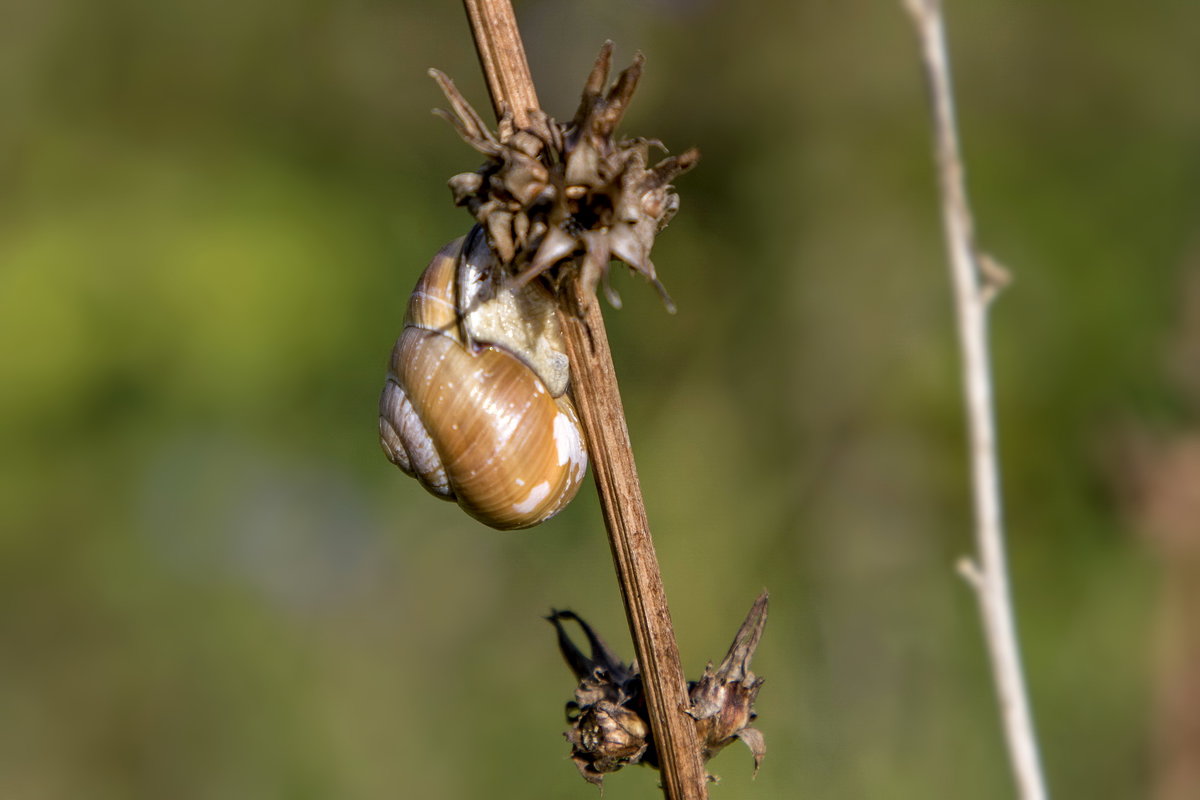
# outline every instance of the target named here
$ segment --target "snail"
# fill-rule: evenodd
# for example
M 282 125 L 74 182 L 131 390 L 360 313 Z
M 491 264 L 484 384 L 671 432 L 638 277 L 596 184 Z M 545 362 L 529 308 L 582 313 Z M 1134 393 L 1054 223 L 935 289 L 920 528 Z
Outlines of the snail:
M 495 529 L 510 530 L 531 527 L 555 515 L 575 496 L 586 472 L 587 457 L 579 420 L 569 392 L 569 366 L 554 298 L 539 281 L 518 285 L 500 265 L 481 227 L 477 226 L 468 234 L 443 247 L 420 277 L 409 302 L 402 331 L 392 352 L 389 371 L 380 402 L 380 439 L 386 457 L 437 497 L 455 501 L 470 515 Z
M 650 165 L 650 150 L 662 144 L 648 138 L 619 139 L 614 136 L 642 72 L 640 54 L 606 91 L 613 49 L 605 43 L 587 80 L 577 112 L 569 123 L 559 123 L 535 108 L 521 127 L 506 108 L 494 133 L 444 74 L 431 69 L 453 112 L 438 111 L 487 162 L 473 172 L 457 174 L 448 181 L 455 204 L 466 208 L 478 223 L 468 235 L 442 248 L 422 275 L 411 298 L 380 402 L 380 438 L 386 457 L 437 496 L 458 502 L 470 515 L 501 531 L 533 526 L 559 512 L 576 494 L 588 466 L 584 439 L 569 390 L 570 369 L 558 313 L 580 312 L 579 293 L 592 294 L 601 286 L 615 307 L 619 304 L 607 281 L 611 260 L 620 260 L 648 280 L 672 308 L 649 255 L 655 237 L 679 207 L 670 181 L 696 164 L 699 155 L 695 148 Z

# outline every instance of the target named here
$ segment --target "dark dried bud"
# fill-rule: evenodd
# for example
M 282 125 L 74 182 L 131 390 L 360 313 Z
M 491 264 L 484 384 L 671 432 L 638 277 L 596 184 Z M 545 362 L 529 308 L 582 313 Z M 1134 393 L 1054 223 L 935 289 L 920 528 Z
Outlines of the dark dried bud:
M 572 745 L 571 756 L 582 776 L 590 782 L 600 785 L 604 774 L 641 761 L 648 751 L 649 727 L 646 721 L 641 679 L 635 667 L 622 663 L 586 622 L 570 611 L 554 611 L 547 619 L 555 626 L 560 650 L 570 669 L 579 682 L 572 702 L 567 704 L 567 719 L 572 727 L 564 734 Z M 562 620 L 573 620 L 581 627 L 589 644 L 590 656 L 585 656 L 564 631 Z
M 577 271 L 583 292 L 594 292 L 601 283 L 614 307 L 621 303 L 607 281 L 610 260 L 618 258 L 655 285 L 668 308 L 674 310 L 649 257 L 654 239 L 678 208 L 678 199 L 669 182 L 694 165 L 700 156 L 695 148 L 647 167 L 651 147 L 662 148 L 661 142 L 645 139 L 617 140 L 614 135 L 636 88 L 644 60 L 640 54 L 605 92 L 611 66 L 612 42 L 604 44 L 586 83 L 578 110 L 570 123 L 559 123 L 537 109 L 532 111 L 526 128 L 517 128 L 510 113 L 503 116 L 497 132 L 492 132 L 446 76 L 431 69 L 453 110 L 437 112 L 451 123 L 466 142 L 489 159 L 478 171 L 454 176 L 449 182 L 456 205 L 465 206 L 488 233 L 490 246 L 520 285 L 545 274 L 552 286 L 564 286 L 564 270 Z
M 584 779 L 600 786 L 604 775 L 628 764 L 644 763 L 657 769 L 658 761 L 646 710 L 641 675 L 636 665 L 623 664 L 585 621 L 570 611 L 554 611 L 548 619 L 556 628 L 560 651 L 578 681 L 574 701 L 567 704 L 567 718 L 572 727 L 565 735 L 572 745 L 571 756 Z M 765 591 L 757 600 L 739 629 L 725 658 L 715 670 L 710 662 L 700 680 L 689 684 L 690 707 L 686 712 L 696 720 L 698 738 L 706 761 L 737 738 L 745 742 L 753 754 L 756 774 L 766 750 L 762 733 L 749 726 L 756 717 L 753 705 L 763 681 L 750 671 L 750 662 L 761 638 L 767 615 L 768 596 Z M 584 655 L 565 632 L 562 623 L 566 619 L 579 624 L 589 644 L 590 655 Z
M 580 711 L 571 728 L 565 735 L 572 745 L 572 758 L 584 779 L 598 785 L 602 783 L 604 773 L 613 772 L 625 765 L 638 762 L 647 750 L 649 735 L 649 727 L 640 715 L 624 707 L 602 699 Z

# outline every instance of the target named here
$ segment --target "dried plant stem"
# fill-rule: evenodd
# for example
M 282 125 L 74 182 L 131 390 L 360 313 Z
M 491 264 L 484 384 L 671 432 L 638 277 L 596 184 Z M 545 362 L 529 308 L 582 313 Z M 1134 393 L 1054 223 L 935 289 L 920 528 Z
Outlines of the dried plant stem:
M 693 719 L 684 713 L 690 704 L 656 555 L 654 551 L 601 312 L 594 296 L 582 293 L 583 316 L 565 315 L 565 331 L 572 370 L 573 392 L 588 443 L 601 504 L 637 656 L 642 671 L 650 725 L 658 753 L 665 797 L 669 800 L 702 800 L 707 797 L 707 780 Z M 539 107 L 510 0 L 463 0 L 496 112 L 509 107 L 518 126 L 525 122 L 527 111 Z
M 649 720 L 659 754 L 665 796 L 670 800 L 697 800 L 707 797 L 706 775 L 693 719 L 683 712 L 690 704 L 660 572 L 648 524 L 599 304 L 593 296 L 583 298 L 585 313 L 582 318 L 568 317 L 565 329 L 577 403 L 593 457 L 593 468 L 614 560 L 643 679 Z
M 528 111 L 539 107 L 536 91 L 529 68 L 510 0 L 463 0 L 481 65 L 497 117 L 502 113 L 502 105 L 512 110 L 515 124 L 522 126 L 528 123 Z
M 958 567 L 977 595 L 1013 773 L 1021 800 L 1045 800 L 1047 793 L 1022 669 L 1005 557 L 1001 494 L 987 333 L 987 309 L 1007 274 L 975 247 L 972 217 L 968 203 L 956 124 L 943 20 L 939 0 L 903 0 L 919 37 L 927 80 L 930 86 L 943 221 L 955 293 L 964 376 L 978 561 L 965 557 Z

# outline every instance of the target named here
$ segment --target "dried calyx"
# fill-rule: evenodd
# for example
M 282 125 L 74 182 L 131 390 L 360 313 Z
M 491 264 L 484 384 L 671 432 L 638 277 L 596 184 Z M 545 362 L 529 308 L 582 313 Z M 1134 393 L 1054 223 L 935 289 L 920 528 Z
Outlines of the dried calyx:
M 652 283 L 669 309 L 674 309 L 649 257 L 655 237 L 677 210 L 678 199 L 669 182 L 694 165 L 700 156 L 695 148 L 648 166 L 650 149 L 663 146 L 653 139 L 617 140 L 614 135 L 636 88 L 644 61 L 640 54 L 605 92 L 611 65 L 612 42 L 604 44 L 585 86 L 579 108 L 570 123 L 560 124 L 538 109 L 528 110 L 528 124 L 518 128 L 510 110 L 503 113 L 497 132 L 492 132 L 444 73 L 431 70 L 451 105 L 452 113 L 439 111 L 468 143 L 488 159 L 477 171 L 455 175 L 449 182 L 456 204 L 466 207 L 487 232 L 491 248 L 519 285 L 544 274 L 554 288 L 569 285 L 565 278 L 577 268 L 582 290 L 591 293 L 602 283 L 610 303 L 619 308 L 621 302 L 606 280 L 611 258 L 621 260 Z
M 604 775 L 629 764 L 643 763 L 658 768 L 658 758 L 648 720 L 640 671 L 637 666 L 622 663 L 586 622 L 570 611 L 554 611 L 548 619 L 555 626 L 562 655 L 579 682 L 574 701 L 567 703 L 567 718 L 571 726 L 565 735 L 572 745 L 571 756 L 584 779 L 601 786 Z M 753 705 L 763 680 L 750 671 L 750 663 L 761 637 L 767 616 L 768 594 L 763 591 L 742 623 L 726 656 L 716 669 L 710 661 L 699 681 L 689 682 L 690 707 L 686 712 L 695 720 L 705 762 L 737 738 L 743 741 L 753 753 L 756 774 L 766 750 L 762 733 L 750 726 L 756 717 Z M 578 623 L 587 639 L 590 655 L 585 655 L 568 636 L 562 624 L 569 619 Z

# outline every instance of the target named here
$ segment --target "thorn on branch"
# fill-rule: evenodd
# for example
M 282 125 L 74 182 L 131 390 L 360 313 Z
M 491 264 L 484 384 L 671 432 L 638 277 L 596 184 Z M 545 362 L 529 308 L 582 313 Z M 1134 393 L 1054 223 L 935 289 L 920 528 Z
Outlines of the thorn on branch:
M 989 254 L 984 252 L 975 252 L 975 260 L 978 266 L 982 283 L 981 298 L 986 305 L 992 302 L 1004 288 L 1010 284 L 1013 278 L 1011 271 Z
M 975 560 L 969 557 L 964 557 L 959 559 L 956 565 L 956 570 L 965 581 L 972 586 L 975 591 L 980 592 L 984 590 L 985 577 Z

